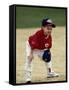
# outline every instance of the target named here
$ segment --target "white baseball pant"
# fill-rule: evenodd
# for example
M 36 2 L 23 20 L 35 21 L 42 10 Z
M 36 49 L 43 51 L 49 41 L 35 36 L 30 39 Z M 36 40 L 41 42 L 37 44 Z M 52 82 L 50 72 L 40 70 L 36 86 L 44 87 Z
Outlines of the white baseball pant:
M 30 56 L 31 48 L 28 41 L 26 43 L 26 57 L 25 70 L 25 81 L 31 81 L 31 76 L 32 68 L 33 64 L 32 66 L 33 63 L 29 61 L 31 60 L 28 59 L 29 54 Z M 42 58 L 44 51 L 45 50 L 34 50 L 33 52 L 33 56 L 36 55 L 41 58 Z M 45 61 L 45 64 L 47 68 L 51 68 L 52 66 L 51 65 L 51 61 L 47 63 Z

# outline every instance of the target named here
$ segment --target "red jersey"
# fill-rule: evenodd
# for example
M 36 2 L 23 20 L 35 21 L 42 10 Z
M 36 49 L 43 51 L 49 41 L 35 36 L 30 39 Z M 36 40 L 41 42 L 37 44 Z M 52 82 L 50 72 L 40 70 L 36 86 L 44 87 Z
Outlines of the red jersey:
M 47 36 L 45 35 L 43 30 L 42 29 L 38 31 L 34 34 L 35 35 L 30 36 L 28 42 L 29 40 L 29 43 L 32 49 L 38 49 L 43 50 L 41 49 L 46 49 L 46 47 L 45 45 L 48 44 L 48 47 L 47 47 L 49 50 L 52 46 L 52 39 L 51 35 Z

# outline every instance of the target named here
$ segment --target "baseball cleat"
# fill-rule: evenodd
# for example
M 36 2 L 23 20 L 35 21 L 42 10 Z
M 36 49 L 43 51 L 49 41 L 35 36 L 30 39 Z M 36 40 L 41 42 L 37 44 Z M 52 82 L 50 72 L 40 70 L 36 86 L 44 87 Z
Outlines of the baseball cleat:
M 31 81 L 27 81 L 26 84 L 31 84 Z
M 56 77 L 58 77 L 60 75 L 54 72 L 50 72 L 50 74 L 49 72 L 47 78 Z

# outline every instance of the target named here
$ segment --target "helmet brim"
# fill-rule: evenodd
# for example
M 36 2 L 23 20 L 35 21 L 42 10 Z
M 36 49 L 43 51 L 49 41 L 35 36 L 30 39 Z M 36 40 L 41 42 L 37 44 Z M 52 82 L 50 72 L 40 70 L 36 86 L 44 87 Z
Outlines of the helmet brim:
M 51 25 L 54 29 L 56 26 L 54 23 L 50 23 L 46 22 L 43 26 Z

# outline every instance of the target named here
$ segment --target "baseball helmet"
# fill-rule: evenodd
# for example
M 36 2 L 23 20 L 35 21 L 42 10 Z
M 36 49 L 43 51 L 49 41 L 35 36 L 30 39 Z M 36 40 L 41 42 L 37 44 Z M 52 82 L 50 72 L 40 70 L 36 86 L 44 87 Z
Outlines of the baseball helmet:
M 42 26 L 47 26 L 48 24 L 52 25 L 53 28 L 57 27 L 56 26 L 51 19 L 47 18 L 45 19 L 43 19 L 42 22 Z

